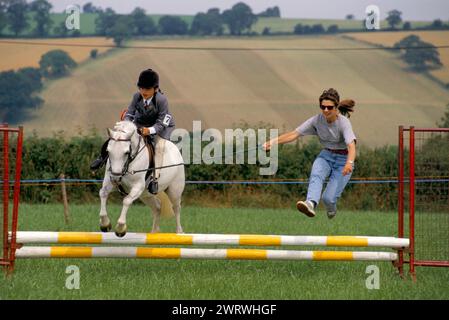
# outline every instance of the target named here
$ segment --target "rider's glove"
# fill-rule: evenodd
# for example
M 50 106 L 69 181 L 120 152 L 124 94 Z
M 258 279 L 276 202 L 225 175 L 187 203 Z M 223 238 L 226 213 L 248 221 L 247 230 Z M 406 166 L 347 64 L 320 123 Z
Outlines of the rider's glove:
M 155 131 L 154 127 L 142 127 L 140 130 L 142 135 L 145 136 L 156 134 L 156 129 Z

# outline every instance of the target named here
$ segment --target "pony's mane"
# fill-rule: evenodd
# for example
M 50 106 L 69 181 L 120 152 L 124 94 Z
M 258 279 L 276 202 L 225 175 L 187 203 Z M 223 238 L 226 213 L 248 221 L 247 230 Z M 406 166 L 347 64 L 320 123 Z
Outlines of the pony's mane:
M 134 123 L 130 121 L 124 120 L 126 121 L 121 121 L 116 123 L 113 130 L 114 130 L 115 133 L 122 138 L 126 138 L 127 139 L 131 137 L 131 136 L 136 130 L 137 129 Z

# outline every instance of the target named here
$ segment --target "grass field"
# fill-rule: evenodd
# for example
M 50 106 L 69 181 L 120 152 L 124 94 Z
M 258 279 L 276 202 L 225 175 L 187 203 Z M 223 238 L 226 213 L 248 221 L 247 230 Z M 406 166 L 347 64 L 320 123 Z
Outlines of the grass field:
M 113 40 L 99 37 L 93 37 L 91 38 L 73 38 L 51 39 L 27 39 L 26 42 L 32 44 L 22 44 L 23 40 L 7 40 L 7 43 L 0 41 L 0 71 L 15 70 L 25 67 L 39 67 L 39 62 L 42 56 L 49 51 L 58 49 L 66 51 L 78 64 L 90 58 L 90 51 L 97 48 L 99 54 L 106 52 L 109 48 L 96 47 L 94 46 L 109 45 L 113 45 Z M 61 46 L 58 44 L 78 45 L 76 44 L 91 45 L 93 47 L 77 47 Z
M 84 130 L 94 126 L 102 132 L 117 120 L 121 110 L 127 107 L 132 95 L 136 90 L 135 83 L 140 71 L 151 66 L 160 73 L 162 89 L 168 97 L 171 111 L 174 115 L 177 127 L 192 131 L 192 120 L 202 120 L 202 129 L 215 128 L 221 130 L 229 128 L 243 120 L 253 125 L 261 121 L 268 122 L 282 131 L 295 129 L 301 122 L 318 112 L 317 103 L 318 97 L 325 88 L 336 87 L 343 98 L 353 98 L 357 102 L 356 111 L 351 119 L 360 144 L 374 146 L 397 143 L 397 126 L 402 124 L 426 127 L 433 127 L 442 116 L 449 99 L 449 92 L 424 76 L 408 72 L 393 53 L 381 51 L 325 51 L 329 48 L 353 48 L 362 46 L 359 42 L 336 36 L 315 37 L 286 37 L 227 39 L 203 39 L 195 38 L 130 42 L 132 46 L 199 47 L 205 50 L 159 49 L 122 49 L 76 69 L 72 76 L 48 83 L 41 95 L 46 103 L 25 123 L 26 133 L 36 130 L 40 135 L 51 135 L 53 131 L 64 130 L 69 135 L 78 134 L 80 128 Z M 303 51 L 281 50 L 269 51 L 249 50 L 258 48 L 287 49 L 316 48 L 316 51 Z M 223 48 L 223 50 L 211 50 L 207 48 Z M 237 48 L 242 50 L 225 50 L 230 48 Z
M 40 260 L 18 260 L 13 278 L 0 280 L 0 299 L 198 299 L 407 299 L 449 299 L 447 284 L 449 280 L 449 272 L 447 268 L 418 269 L 418 282 L 404 281 L 397 276 L 391 263 L 353 262 L 238 261 L 148 260 L 118 259 L 78 260 Z M 207 209 L 196 207 L 185 207 L 183 211 L 182 220 L 185 231 L 191 233 L 240 233 L 308 235 L 371 235 L 394 236 L 396 231 L 396 214 L 375 212 L 339 212 L 334 220 L 329 221 L 321 210 L 315 219 L 306 218 L 292 209 L 277 210 L 259 209 Z M 61 205 L 21 205 L 19 230 L 38 230 L 57 231 L 62 230 L 97 231 L 98 205 L 71 205 L 73 220 L 71 227 L 64 227 Z M 151 219 L 147 208 L 137 205 L 130 209 L 128 223 L 131 232 L 147 232 L 151 226 Z M 380 268 L 380 290 L 368 290 L 365 285 L 366 267 L 375 264 Z M 80 290 L 65 289 L 66 269 L 70 264 L 80 267 Z M 163 220 L 162 232 L 174 232 L 174 220 Z M 116 206 L 110 206 L 110 215 L 116 220 L 120 208 Z
M 449 31 L 405 31 L 403 32 L 385 32 L 363 33 L 354 33 L 348 34 L 349 37 L 366 42 L 383 45 L 384 46 L 392 46 L 397 42 L 410 35 L 418 35 L 423 41 L 428 42 L 436 46 L 440 46 L 449 45 Z M 431 74 L 445 83 L 449 83 L 449 48 L 442 48 L 438 50 L 443 67 L 437 70 L 431 71 Z

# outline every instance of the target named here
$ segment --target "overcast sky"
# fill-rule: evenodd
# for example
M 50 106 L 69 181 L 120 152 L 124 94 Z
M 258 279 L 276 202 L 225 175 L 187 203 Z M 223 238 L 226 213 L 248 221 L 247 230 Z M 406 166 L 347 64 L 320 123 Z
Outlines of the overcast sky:
M 425 20 L 430 21 L 438 18 L 444 20 L 449 20 L 449 0 L 244 0 L 253 10 L 253 12 L 258 13 L 264 10 L 268 7 L 277 6 L 280 8 L 282 17 L 289 18 L 303 18 L 342 19 L 348 14 L 354 14 L 357 19 L 362 19 L 365 15 L 365 8 L 369 5 L 377 5 L 380 9 L 382 19 L 386 17 L 386 13 L 393 9 L 397 9 L 403 13 L 403 20 Z M 76 4 L 83 5 L 88 2 L 92 2 L 96 6 L 104 8 L 109 7 L 120 13 L 129 13 L 136 7 L 144 8 L 149 14 L 182 14 L 193 15 L 199 12 L 204 12 L 213 7 L 217 7 L 222 10 L 231 8 L 238 0 L 117 0 L 46 0 L 53 4 L 53 11 L 61 12 L 70 4 Z

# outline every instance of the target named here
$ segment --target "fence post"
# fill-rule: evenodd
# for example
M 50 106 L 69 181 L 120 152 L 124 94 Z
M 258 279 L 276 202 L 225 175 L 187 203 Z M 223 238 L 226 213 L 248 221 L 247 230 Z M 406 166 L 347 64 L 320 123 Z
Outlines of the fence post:
M 64 208 L 64 216 L 65 224 L 69 224 L 70 222 L 70 215 L 69 211 L 67 195 L 66 188 L 65 179 L 65 175 L 63 174 L 60 175 L 61 183 L 62 196 Z

